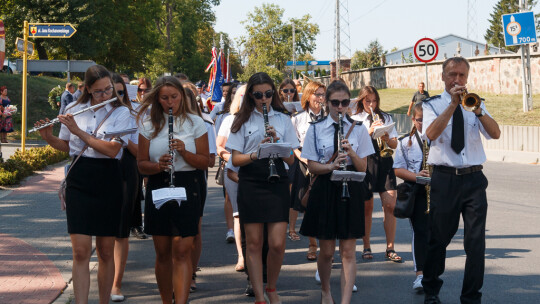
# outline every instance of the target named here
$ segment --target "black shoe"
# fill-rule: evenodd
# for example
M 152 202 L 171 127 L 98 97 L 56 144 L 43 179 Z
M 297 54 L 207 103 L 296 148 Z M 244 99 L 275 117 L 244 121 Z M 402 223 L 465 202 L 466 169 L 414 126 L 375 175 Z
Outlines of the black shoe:
M 248 284 L 246 288 L 244 293 L 246 294 L 244 295 L 251 297 L 255 297 L 255 294 L 252 286 L 250 282 L 248 282 Z
M 425 295 L 424 304 L 441 304 L 441 302 L 438 296 L 439 295 L 427 295 L 427 294 Z
M 139 227 L 135 227 L 131 228 L 131 235 L 139 239 L 146 239 L 147 237 L 147 236 L 143 231 L 143 229 L 140 225 Z

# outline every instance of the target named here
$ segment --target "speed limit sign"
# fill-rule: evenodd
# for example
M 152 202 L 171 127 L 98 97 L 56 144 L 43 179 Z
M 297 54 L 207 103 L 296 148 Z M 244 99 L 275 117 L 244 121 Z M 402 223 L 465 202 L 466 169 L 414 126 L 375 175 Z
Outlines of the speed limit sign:
M 414 48 L 414 52 L 415 56 L 419 61 L 427 63 L 432 61 L 436 59 L 439 50 L 437 43 L 433 39 L 427 38 L 422 38 L 415 44 Z

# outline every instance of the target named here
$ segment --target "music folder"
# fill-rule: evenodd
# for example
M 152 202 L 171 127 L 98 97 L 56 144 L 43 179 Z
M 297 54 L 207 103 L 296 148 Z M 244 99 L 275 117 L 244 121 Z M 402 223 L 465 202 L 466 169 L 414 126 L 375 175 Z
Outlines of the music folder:
M 347 171 L 338 170 L 334 170 L 332 173 L 331 178 L 330 176 L 331 181 L 349 181 L 362 182 L 367 174 L 365 172 Z
M 376 139 L 382 136 L 386 133 L 390 133 L 391 131 L 394 127 L 395 123 L 391 123 L 391 124 L 383 126 L 380 126 L 374 127 L 374 131 L 371 138 Z
M 182 201 L 187 201 L 186 191 L 184 187 L 166 187 L 155 190 L 152 190 L 152 196 L 153 202 L 155 206 L 159 211 L 162 205 L 170 201 L 176 201 L 180 207 Z
M 430 184 L 431 180 L 431 178 L 430 177 L 416 176 L 416 182 L 417 184 L 426 185 Z
M 277 158 L 282 157 L 286 157 L 290 156 L 292 152 L 292 148 L 290 144 L 288 143 L 265 143 L 260 145 L 257 154 L 257 158 L 260 159 L 268 158 L 272 157 Z

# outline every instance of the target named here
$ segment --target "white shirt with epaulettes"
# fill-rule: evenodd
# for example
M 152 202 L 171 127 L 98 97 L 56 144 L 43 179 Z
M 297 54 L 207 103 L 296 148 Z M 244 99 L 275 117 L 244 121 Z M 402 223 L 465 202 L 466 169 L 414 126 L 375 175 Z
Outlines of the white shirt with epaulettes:
M 423 152 L 422 148 L 415 135 L 411 137 L 410 135 L 399 139 L 394 159 L 393 169 L 400 168 L 405 169 L 412 172 L 417 173 L 421 170 L 423 159 Z M 420 134 L 416 130 L 416 134 L 422 138 Z
M 297 137 L 299 139 L 301 148 L 303 145 L 306 134 L 311 122 L 318 120 L 322 118 L 324 114 L 322 108 L 318 114 L 313 113 L 311 109 L 307 110 L 296 114 L 290 119 L 292 123 L 295 128 Z M 315 119 L 312 118 L 312 115 L 314 115 Z

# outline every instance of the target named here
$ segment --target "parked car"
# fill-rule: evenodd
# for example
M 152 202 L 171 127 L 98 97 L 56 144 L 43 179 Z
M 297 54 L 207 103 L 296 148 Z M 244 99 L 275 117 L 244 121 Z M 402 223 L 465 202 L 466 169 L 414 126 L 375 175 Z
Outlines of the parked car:
M 11 60 L 8 63 L 8 60 L 6 59 L 3 64 L 2 72 L 7 73 L 7 72 L 12 73 L 10 74 L 16 73 L 16 62 Z

